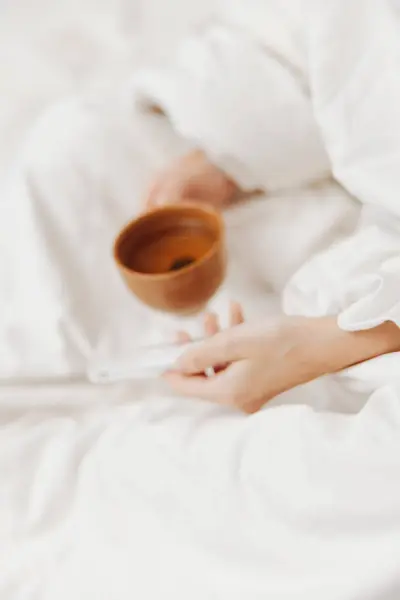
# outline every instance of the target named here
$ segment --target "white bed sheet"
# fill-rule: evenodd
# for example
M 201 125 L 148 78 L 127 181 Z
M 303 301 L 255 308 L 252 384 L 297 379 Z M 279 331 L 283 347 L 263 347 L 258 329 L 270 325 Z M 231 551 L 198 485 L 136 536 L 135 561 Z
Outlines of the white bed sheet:
M 37 230 L 37 216 L 44 225 L 36 242 L 54 234 L 54 223 L 67 225 L 61 241 L 74 245 L 89 214 L 97 215 L 96 232 L 87 237 L 82 271 L 65 296 L 55 284 L 48 293 L 77 324 L 75 352 L 56 351 L 41 329 L 47 307 L 45 290 L 29 296 L 41 265 L 21 257 L 21 305 L 13 308 L 26 318 L 26 329 L 43 352 L 32 359 L 32 352 L 1 361 L 0 422 L 0 600 L 129 599 L 257 600 L 263 598 L 336 600 L 397 599 L 400 513 L 398 468 L 400 411 L 395 393 L 372 392 L 378 385 L 361 376 L 350 386 L 351 374 L 316 382 L 289 394 L 250 419 L 204 403 L 173 398 L 155 382 L 102 388 L 81 381 L 87 361 L 97 343 L 100 323 L 111 347 L 119 344 L 121 324 L 129 320 L 139 341 L 151 340 L 159 333 L 160 323 L 133 302 L 119 281 L 110 262 L 104 267 L 107 295 L 102 281 L 88 282 L 94 259 L 107 261 L 112 235 L 136 209 L 135 200 L 157 166 L 182 149 L 181 143 L 157 119 L 133 122 L 135 144 L 118 149 L 130 107 L 122 104 L 117 117 L 110 111 L 133 68 L 145 60 L 139 49 L 155 60 L 161 59 L 161 20 L 154 28 L 154 15 L 167 8 L 159 3 L 128 6 L 132 21 L 118 11 L 119 4 L 82 3 L 43 5 L 49 20 L 71 15 L 65 40 L 54 55 L 40 44 L 50 39 L 38 17 L 40 8 L 21 1 L 21 8 L 15 2 L 10 35 L 2 40 L 0 69 L 7 67 L 11 103 L 0 103 L 0 129 L 7 132 L 7 144 L 1 146 L 3 241 L 10 235 L 20 241 Z M 238 209 L 227 217 L 232 270 L 227 285 L 214 304 L 221 313 L 230 295 L 242 300 L 250 313 L 279 310 L 275 295 L 307 257 L 353 227 L 359 211 L 340 187 L 328 182 L 312 189 L 291 191 Z M 87 169 L 105 167 L 101 186 L 82 186 L 80 164 L 76 180 L 59 180 L 56 168 L 49 178 L 46 171 L 49 152 L 53 152 L 51 129 L 65 117 L 65 136 L 59 156 L 87 133 Z M 43 121 L 25 138 L 26 129 L 47 106 L 78 91 L 87 95 L 90 121 L 79 119 L 82 104 L 74 98 L 44 115 L 48 135 L 42 141 Z M 92 50 L 90 65 L 83 71 L 74 51 L 77 31 Z M 15 46 L 26 25 L 21 18 L 29 7 L 31 46 Z M 36 179 L 17 176 L 30 164 L 35 175 L 43 173 L 46 189 L 36 189 Z M 295 243 L 275 260 L 283 230 Z M 3 260 L 0 281 L 3 295 L 13 275 Z M 288 233 L 287 218 L 301 201 L 303 210 Z M 101 250 L 94 257 L 89 253 L 97 235 L 101 238 Z M 39 375 L 52 383 L 31 385 L 28 378 Z M 186 17 L 181 18 L 169 41 L 186 27 Z M 68 272 L 68 252 L 59 256 L 64 273 Z M 329 408 L 340 411 L 346 407 L 348 415 L 318 412 Z M 55 196 L 55 204 L 41 205 L 41 198 Z M 98 151 L 98 134 L 108 152 Z M 86 30 L 88 14 L 97 26 Z M 118 197 L 107 198 L 108 185 Z M 69 384 L 56 377 L 77 378 Z M 197 18 L 190 9 L 185 15 L 190 20 Z M 82 72 L 94 74 L 82 83 Z M 8 217 L 15 227 L 3 226 Z M 13 164 L 11 181 L 5 176 Z M 352 462 L 359 476 L 352 477 Z M 308 235 L 318 225 L 318 235 Z

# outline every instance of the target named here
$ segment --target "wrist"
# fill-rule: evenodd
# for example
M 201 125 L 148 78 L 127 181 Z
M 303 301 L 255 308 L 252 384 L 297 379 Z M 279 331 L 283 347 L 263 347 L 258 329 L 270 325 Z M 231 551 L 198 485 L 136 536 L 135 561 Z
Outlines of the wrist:
M 312 327 L 316 347 L 314 348 L 315 358 L 324 374 L 334 373 L 385 354 L 400 351 L 400 330 L 395 323 L 387 322 L 373 329 L 352 332 L 343 330 L 339 328 L 336 317 L 324 317 L 320 319 L 316 319 Z

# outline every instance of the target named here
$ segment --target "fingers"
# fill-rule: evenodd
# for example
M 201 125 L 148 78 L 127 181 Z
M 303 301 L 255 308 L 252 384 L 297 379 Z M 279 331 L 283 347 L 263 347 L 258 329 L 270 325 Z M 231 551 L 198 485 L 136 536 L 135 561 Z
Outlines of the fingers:
M 220 330 L 220 326 L 218 317 L 213 313 L 208 313 L 205 315 L 204 322 L 204 331 L 206 336 L 209 337 L 213 336 L 219 332 Z
M 179 203 L 188 199 L 186 179 L 183 175 L 176 174 L 173 167 L 163 172 L 159 173 L 157 177 L 149 189 L 144 202 L 145 208 L 149 210 L 156 207 Z
M 163 378 L 169 385 L 173 391 L 182 396 L 202 399 L 223 404 L 230 404 L 230 398 L 229 393 L 230 387 L 225 380 L 225 372 L 209 378 L 203 375 L 189 376 L 183 375 L 179 373 L 166 373 Z
M 245 322 L 244 313 L 241 305 L 237 302 L 232 301 L 230 305 L 230 327 L 233 327 L 241 324 Z
M 214 335 L 220 331 L 220 327 L 218 317 L 213 313 L 207 313 L 204 318 L 204 330 L 205 336 L 210 337 Z M 181 344 L 189 343 L 192 339 L 190 335 L 185 331 L 178 331 L 176 335 L 176 343 Z
M 191 338 L 189 334 L 185 331 L 178 331 L 176 335 L 176 342 L 179 344 L 185 344 L 190 342 L 191 340 Z
M 240 347 L 238 348 L 238 341 L 231 329 L 221 332 L 218 317 L 212 313 L 208 313 L 205 318 L 204 323 L 205 335 L 210 338 L 209 340 L 195 345 L 186 352 L 179 360 L 176 366 L 176 370 L 187 375 L 195 375 L 205 372 L 210 366 L 217 370 L 224 368 L 231 362 L 243 358 Z M 244 323 L 244 317 L 243 310 L 240 304 L 236 302 L 232 302 L 230 306 L 229 326 L 230 328 L 238 326 Z
M 173 187 L 168 177 L 164 174 L 160 174 L 148 191 L 144 203 L 145 210 L 150 210 L 157 207 L 181 201 L 178 194 L 178 190 Z
M 216 368 L 244 358 L 242 351 L 242 346 L 240 337 L 236 336 L 236 329 L 228 329 L 228 330 L 220 332 L 211 337 L 207 340 L 195 344 L 182 355 L 175 366 L 175 370 L 188 375 L 194 375 L 205 372 L 208 367 L 212 367 Z
M 156 175 L 155 181 L 148 193 L 144 203 L 147 208 L 152 208 L 156 206 L 178 202 L 183 200 L 210 204 L 220 208 L 230 203 L 237 190 L 235 183 L 226 177 L 222 171 L 211 163 L 203 152 L 199 150 L 195 150 L 178 158 Z
M 251 377 L 248 361 L 241 361 L 234 364 L 227 370 L 210 378 L 198 375 L 189 377 L 178 373 L 167 373 L 164 378 L 172 389 L 178 394 L 187 397 L 203 399 L 226 406 L 233 407 L 245 412 L 252 412 L 252 404 L 249 402 L 252 400 Z
M 209 384 L 212 384 L 212 380 L 200 375 L 190 377 L 184 376 L 178 373 L 172 373 L 168 372 L 163 375 L 163 379 L 167 382 L 172 390 L 178 394 L 187 397 L 197 398 L 213 400 L 213 385 L 211 385 L 211 390 Z
M 204 320 L 204 333 L 206 337 L 211 337 L 220 331 L 220 326 L 218 318 L 214 313 L 206 313 Z M 176 340 L 178 344 L 182 344 L 189 343 L 192 339 L 188 333 L 184 331 L 179 331 L 176 336 Z M 212 376 L 216 373 L 212 368 L 206 372 L 206 375 Z
M 237 302 L 231 301 L 229 309 L 229 327 L 233 327 L 244 323 L 244 315 L 243 310 L 241 305 Z M 204 321 L 204 330 L 206 336 L 210 337 L 218 333 L 221 329 L 218 317 L 213 313 L 206 313 Z
M 150 210 L 156 206 L 157 204 L 157 199 L 160 189 L 160 181 L 158 178 L 149 189 L 146 196 L 144 200 L 144 206 L 145 210 Z

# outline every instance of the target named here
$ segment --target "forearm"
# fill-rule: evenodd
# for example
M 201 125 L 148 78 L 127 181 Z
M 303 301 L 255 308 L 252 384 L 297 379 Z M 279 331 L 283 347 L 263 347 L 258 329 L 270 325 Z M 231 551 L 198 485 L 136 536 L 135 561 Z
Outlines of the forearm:
M 320 319 L 315 319 L 314 327 L 316 343 L 315 352 L 315 358 L 319 363 L 320 368 L 323 373 L 334 373 L 379 356 L 394 352 L 400 351 L 400 329 L 394 322 L 387 322 L 375 328 L 356 332 L 343 331 L 338 327 L 336 317 L 325 317 Z

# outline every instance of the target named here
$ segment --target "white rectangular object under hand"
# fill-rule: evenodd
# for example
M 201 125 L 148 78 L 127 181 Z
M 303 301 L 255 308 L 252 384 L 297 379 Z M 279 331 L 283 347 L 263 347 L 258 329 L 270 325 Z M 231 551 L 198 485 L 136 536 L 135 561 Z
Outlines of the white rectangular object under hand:
M 97 384 L 108 384 L 138 379 L 148 379 L 160 377 L 164 373 L 172 369 L 179 358 L 186 350 L 194 344 L 202 341 L 198 339 L 187 343 L 177 343 L 138 347 L 136 351 L 128 356 L 114 361 L 110 359 L 100 363 L 95 363 L 90 366 L 87 374 L 90 381 Z M 214 374 L 214 370 L 211 368 L 206 371 L 207 376 Z

